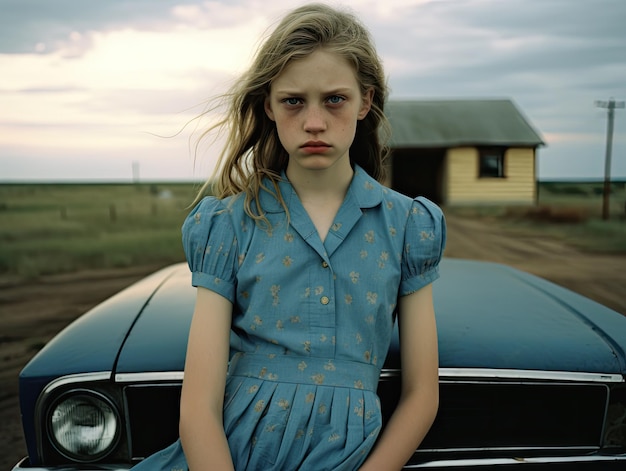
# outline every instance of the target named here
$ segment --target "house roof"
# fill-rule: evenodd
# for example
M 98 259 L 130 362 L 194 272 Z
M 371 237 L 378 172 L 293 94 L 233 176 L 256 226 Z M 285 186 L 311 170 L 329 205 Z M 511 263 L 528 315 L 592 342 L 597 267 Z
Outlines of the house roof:
M 544 144 L 542 138 L 510 99 L 451 99 L 442 100 L 389 101 L 386 106 L 386 114 L 391 124 L 392 131 L 391 148 L 455 147 L 468 145 L 537 147 Z

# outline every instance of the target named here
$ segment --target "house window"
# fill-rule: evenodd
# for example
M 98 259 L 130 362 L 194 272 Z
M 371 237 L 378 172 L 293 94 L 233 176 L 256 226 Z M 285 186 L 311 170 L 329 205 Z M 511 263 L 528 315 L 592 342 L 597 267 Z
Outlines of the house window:
M 479 153 L 479 178 L 505 178 L 504 169 L 504 162 L 505 148 L 482 148 Z

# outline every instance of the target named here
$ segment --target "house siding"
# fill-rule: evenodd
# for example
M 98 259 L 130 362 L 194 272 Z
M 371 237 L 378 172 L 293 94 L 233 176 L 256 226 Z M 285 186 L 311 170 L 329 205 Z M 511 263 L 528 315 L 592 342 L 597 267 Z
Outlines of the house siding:
M 509 148 L 506 152 L 504 158 L 504 172 L 505 178 L 479 178 L 479 153 L 477 148 L 470 147 L 448 149 L 446 171 L 448 178 L 445 199 L 446 204 L 451 205 L 474 204 L 534 204 L 536 200 L 535 151 L 531 148 Z

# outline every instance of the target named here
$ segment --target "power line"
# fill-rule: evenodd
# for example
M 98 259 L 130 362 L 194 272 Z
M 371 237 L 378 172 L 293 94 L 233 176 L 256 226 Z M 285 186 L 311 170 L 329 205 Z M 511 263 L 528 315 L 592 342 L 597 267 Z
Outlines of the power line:
M 603 220 L 609 220 L 609 207 L 611 179 L 611 160 L 614 120 L 614 115 L 615 109 L 625 107 L 625 101 L 617 101 L 612 97 L 607 101 L 603 101 L 597 100 L 595 103 L 596 107 L 606 108 L 608 110 L 606 143 L 605 160 L 605 174 L 603 194 L 603 201 L 602 216 Z

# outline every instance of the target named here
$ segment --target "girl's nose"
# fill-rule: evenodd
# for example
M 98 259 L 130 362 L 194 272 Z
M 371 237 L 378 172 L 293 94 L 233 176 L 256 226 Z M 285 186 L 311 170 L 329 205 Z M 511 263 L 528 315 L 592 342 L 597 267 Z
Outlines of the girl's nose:
M 326 126 L 325 121 L 323 115 L 323 111 L 319 107 L 315 106 L 309 106 L 305 115 L 304 128 L 305 131 L 314 133 L 324 131 Z

